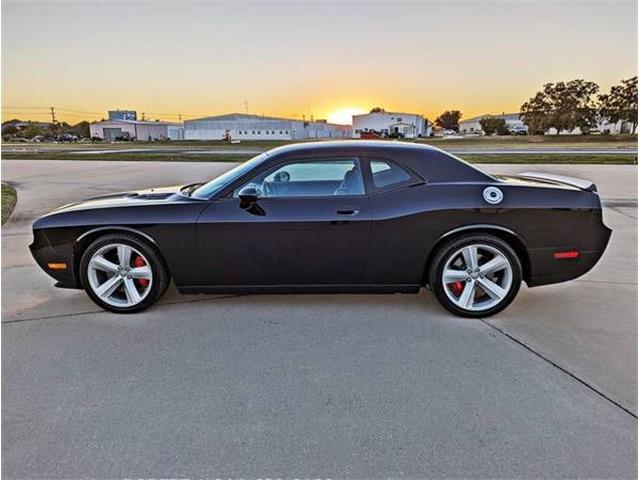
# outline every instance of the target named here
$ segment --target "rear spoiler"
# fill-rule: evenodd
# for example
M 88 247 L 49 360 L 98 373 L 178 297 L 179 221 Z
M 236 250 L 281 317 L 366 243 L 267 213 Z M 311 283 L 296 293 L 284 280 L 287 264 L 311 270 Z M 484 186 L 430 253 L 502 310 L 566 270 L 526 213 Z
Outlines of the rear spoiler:
M 518 174 L 518 176 L 533 179 L 555 182 L 576 187 L 586 191 L 597 192 L 597 188 L 594 182 L 578 178 L 568 176 L 552 174 L 540 172 L 524 172 Z

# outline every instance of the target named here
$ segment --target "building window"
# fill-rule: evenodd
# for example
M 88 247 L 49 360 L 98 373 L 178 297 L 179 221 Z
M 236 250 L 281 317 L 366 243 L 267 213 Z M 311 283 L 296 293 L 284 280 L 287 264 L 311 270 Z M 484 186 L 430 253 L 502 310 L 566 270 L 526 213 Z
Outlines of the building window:
M 256 133 L 255 130 L 252 130 L 252 134 L 255 134 Z
M 283 133 L 283 132 L 281 129 L 280 132 L 281 136 Z

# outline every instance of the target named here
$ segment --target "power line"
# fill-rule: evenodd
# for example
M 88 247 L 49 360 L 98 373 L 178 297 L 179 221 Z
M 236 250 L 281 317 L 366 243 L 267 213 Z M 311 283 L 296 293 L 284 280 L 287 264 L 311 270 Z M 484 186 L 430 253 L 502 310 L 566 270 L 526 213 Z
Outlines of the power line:
M 102 115 L 103 113 L 91 111 L 85 111 L 62 108 L 59 108 L 58 110 L 67 112 L 80 114 L 95 115 Z
M 3 105 L 1 109 L 21 109 L 19 110 L 28 109 L 41 109 L 48 110 L 49 107 L 43 106 L 7 106 Z

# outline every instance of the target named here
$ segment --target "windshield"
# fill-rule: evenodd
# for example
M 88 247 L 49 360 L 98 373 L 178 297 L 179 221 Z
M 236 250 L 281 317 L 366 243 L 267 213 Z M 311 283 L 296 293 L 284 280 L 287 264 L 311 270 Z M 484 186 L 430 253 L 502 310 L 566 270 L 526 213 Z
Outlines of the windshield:
M 226 186 L 242 176 L 264 161 L 267 157 L 267 153 L 263 153 L 241 164 L 221 175 L 204 184 L 192 192 L 192 197 L 203 199 L 207 199 L 224 188 Z

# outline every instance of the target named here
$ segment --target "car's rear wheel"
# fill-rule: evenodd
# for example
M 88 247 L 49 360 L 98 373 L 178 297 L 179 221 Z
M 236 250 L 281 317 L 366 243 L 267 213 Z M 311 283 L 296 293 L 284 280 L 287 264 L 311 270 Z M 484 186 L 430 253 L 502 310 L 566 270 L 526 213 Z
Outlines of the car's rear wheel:
M 96 239 L 85 251 L 80 262 L 80 273 L 82 285 L 91 299 L 100 307 L 116 313 L 132 313 L 146 309 L 156 301 L 166 290 L 170 279 L 163 261 L 156 249 L 136 236 L 125 234 L 110 234 Z
M 509 244 L 494 235 L 477 234 L 455 238 L 441 246 L 433 257 L 429 275 L 429 281 L 433 292 L 440 303 L 448 310 L 460 316 L 469 317 L 486 317 L 500 312 L 510 304 L 518 293 L 522 279 L 522 268 L 517 254 Z

